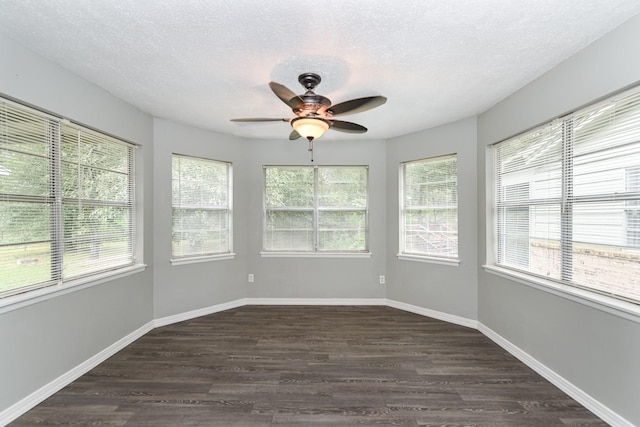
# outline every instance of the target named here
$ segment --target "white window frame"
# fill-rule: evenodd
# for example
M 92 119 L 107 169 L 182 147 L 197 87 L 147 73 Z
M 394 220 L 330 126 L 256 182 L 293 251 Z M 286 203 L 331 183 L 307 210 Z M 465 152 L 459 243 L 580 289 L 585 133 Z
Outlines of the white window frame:
M 405 184 L 406 168 L 408 165 L 421 163 L 427 165 L 431 163 L 435 164 L 453 158 L 456 160 L 456 181 L 455 185 L 456 193 L 456 217 L 459 217 L 458 212 L 459 207 L 457 194 L 458 186 L 457 182 L 458 168 L 458 158 L 457 153 L 451 153 L 437 156 L 401 162 L 399 168 L 399 252 L 396 257 L 400 260 L 414 261 L 455 266 L 459 265 L 460 261 L 459 256 L 459 227 L 456 225 L 455 236 L 457 249 L 455 256 L 447 255 L 436 251 L 430 252 L 408 251 L 406 240 L 406 212 L 411 209 L 405 206 Z
M 180 158 L 189 161 L 204 162 L 213 164 L 222 165 L 226 168 L 226 206 L 211 206 L 199 203 L 195 206 L 191 206 L 187 207 L 174 204 L 173 190 L 172 193 L 172 224 L 174 224 L 175 217 L 173 212 L 176 208 L 192 210 L 225 211 L 227 218 L 226 229 L 227 233 L 226 238 L 228 243 L 226 251 L 214 252 L 204 252 L 179 256 L 173 253 L 173 228 L 171 241 L 172 247 L 172 253 L 170 261 L 172 265 L 178 265 L 232 259 L 237 255 L 233 251 L 233 167 L 231 162 L 181 154 L 172 153 L 172 172 L 173 170 L 173 159 Z M 174 183 L 172 177 L 172 188 Z
M 640 324 L 640 303 L 625 297 L 602 292 L 588 286 L 563 280 L 558 280 L 536 275 L 526 271 L 498 264 L 498 254 L 497 229 L 498 225 L 496 183 L 497 175 L 497 166 L 494 149 L 499 142 L 487 147 L 486 164 L 487 213 L 486 244 L 486 263 L 483 267 L 485 271 L 586 305 L 630 320 Z M 601 102 L 595 103 L 569 115 L 552 120 L 541 126 L 520 134 L 526 134 L 559 122 L 565 122 L 563 133 L 570 129 L 573 125 L 572 118 L 584 111 L 595 108 L 640 91 L 639 87 L 614 96 Z M 567 185 L 572 188 L 572 180 L 570 174 L 572 170 L 571 162 L 564 162 L 562 168 L 566 176 L 562 178 L 563 185 Z M 572 136 L 565 136 L 566 140 L 562 151 L 565 158 L 571 158 L 572 147 L 567 145 L 567 141 L 571 141 Z M 571 189 L 564 192 L 562 198 L 573 197 Z M 577 201 L 586 200 L 586 195 L 575 199 Z M 624 195 L 624 200 L 628 199 L 631 195 Z M 566 212 L 561 221 L 566 221 Z M 516 135 L 510 139 L 520 136 Z
M 305 257 L 328 258 L 367 258 L 371 256 L 369 245 L 369 167 L 365 165 L 315 165 L 311 166 L 305 165 L 265 165 L 263 168 L 263 232 L 263 249 L 260 253 L 262 257 Z M 304 251 L 270 250 L 265 249 L 266 236 L 267 232 L 267 213 L 268 209 L 266 205 L 267 196 L 266 191 L 266 172 L 269 167 L 282 168 L 298 168 L 313 169 L 314 173 L 314 206 L 305 210 L 313 212 L 314 219 L 313 224 L 314 246 L 314 250 Z M 338 209 L 342 211 L 364 211 L 365 221 L 365 249 L 358 251 L 348 251 L 350 250 L 338 251 L 335 250 L 327 251 L 318 250 L 317 246 L 319 229 L 318 224 L 319 213 L 322 209 L 318 205 L 318 169 L 323 168 L 336 168 L 334 167 L 359 168 L 363 168 L 366 172 L 367 182 L 366 195 L 367 199 L 365 208 Z
M 50 168 L 50 178 L 52 182 L 50 197 L 54 212 L 50 218 L 51 237 L 52 277 L 47 281 L 19 287 L 3 293 L 0 297 L 0 313 L 5 312 L 99 284 L 143 271 L 147 267 L 143 263 L 142 223 L 143 219 L 142 206 L 139 202 L 142 190 L 139 184 L 142 157 L 136 155 L 138 146 L 130 142 L 79 124 L 68 119 L 40 111 L 17 102 L 0 97 L 0 105 L 5 104 L 9 107 L 37 116 L 49 121 L 50 125 L 50 137 L 51 163 L 57 165 Z M 62 186 L 56 183 L 61 182 L 59 157 L 62 143 L 61 130 L 63 128 L 91 136 L 128 147 L 128 185 L 129 198 L 125 204 L 118 202 L 113 206 L 126 206 L 129 210 L 130 223 L 129 228 L 129 242 L 130 254 L 127 262 L 102 269 L 63 277 L 62 270 L 64 241 L 62 217 L 62 209 L 75 201 L 62 196 Z M 5 201 L 19 201 L 29 199 L 19 195 L 1 195 L 0 198 Z M 110 202 L 98 202 L 104 206 L 111 206 Z M 83 199 L 79 195 L 77 199 L 80 204 Z

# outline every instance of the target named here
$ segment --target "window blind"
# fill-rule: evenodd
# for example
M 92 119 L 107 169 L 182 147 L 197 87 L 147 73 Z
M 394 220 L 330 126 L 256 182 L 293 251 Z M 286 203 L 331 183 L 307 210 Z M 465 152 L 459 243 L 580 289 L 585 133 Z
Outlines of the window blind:
M 132 265 L 135 258 L 134 146 L 114 138 L 8 101 L 0 101 L 0 296 L 7 296 L 55 284 L 62 284 L 68 280 Z
M 448 258 L 458 258 L 458 233 L 457 166 L 457 154 L 444 156 L 401 163 L 402 190 L 401 211 L 401 253 L 415 255 L 421 255 Z
M 563 149 L 562 142 L 563 126 L 562 122 L 555 122 L 495 146 L 497 172 L 496 186 L 497 218 L 497 255 L 500 264 L 523 269 L 560 280 L 560 265 L 557 258 L 549 256 L 548 251 L 559 251 L 560 247 L 562 187 L 562 159 Z M 545 250 L 532 250 L 532 248 L 548 248 Z
M 636 89 L 588 107 L 534 130 L 495 145 L 496 173 L 496 264 L 501 265 L 624 299 L 640 302 L 640 246 L 638 240 L 638 208 L 640 204 L 640 189 L 638 185 L 640 166 L 640 91 Z
M 67 279 L 134 264 L 134 226 L 135 222 L 133 146 L 119 141 L 111 137 L 65 122 L 61 127 L 61 146 L 59 163 L 61 179 L 63 239 L 63 277 Z
M 265 166 L 264 171 L 265 180 L 264 213 L 264 251 L 301 252 L 363 252 L 367 250 L 368 196 L 368 168 L 360 166 Z
M 172 195 L 173 215 L 172 254 L 173 258 L 184 258 L 231 253 L 231 163 L 174 154 L 172 158 Z
M 367 193 L 368 169 L 364 167 L 348 167 L 336 166 L 334 167 L 321 167 L 316 169 L 317 181 L 317 223 L 317 250 L 322 251 L 365 251 L 367 247 L 366 239 L 367 221 L 367 206 L 368 200 Z
M 59 219 L 54 205 L 55 197 L 55 186 L 52 177 L 53 160 L 52 143 L 58 132 L 57 123 L 45 116 L 6 102 L 0 102 L 0 296 L 15 293 L 18 289 L 26 290 L 48 285 L 53 283 L 59 275 L 57 271 L 60 263 L 59 252 L 52 252 L 52 240 Z

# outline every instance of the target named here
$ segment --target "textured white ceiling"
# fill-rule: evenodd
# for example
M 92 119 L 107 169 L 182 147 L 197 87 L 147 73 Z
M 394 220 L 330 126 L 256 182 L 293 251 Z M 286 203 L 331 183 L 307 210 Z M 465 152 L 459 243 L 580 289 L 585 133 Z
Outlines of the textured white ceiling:
M 269 90 L 268 81 L 280 82 L 297 93 L 304 93 L 296 78 L 302 72 L 316 72 L 324 79 L 315 91 L 336 103 L 361 96 L 384 95 L 389 101 L 379 108 L 343 118 L 369 127 L 367 135 L 352 135 L 329 131 L 322 139 L 386 138 L 414 132 L 480 113 L 640 12 L 640 0 L 326 0 L 316 2 L 284 0 L 0 0 L 0 31 L 128 102 L 153 115 L 220 132 L 254 138 L 287 138 L 291 129 L 286 122 L 232 123 L 228 119 L 242 117 L 293 117 L 292 111 Z

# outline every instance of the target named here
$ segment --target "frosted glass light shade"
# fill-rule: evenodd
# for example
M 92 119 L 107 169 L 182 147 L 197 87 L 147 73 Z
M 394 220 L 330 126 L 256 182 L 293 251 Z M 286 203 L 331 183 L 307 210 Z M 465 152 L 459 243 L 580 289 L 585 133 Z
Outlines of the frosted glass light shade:
M 329 124 L 325 121 L 320 119 L 303 117 L 295 119 L 291 123 L 293 128 L 303 137 L 308 139 L 310 138 L 315 139 L 323 135 L 329 128 Z

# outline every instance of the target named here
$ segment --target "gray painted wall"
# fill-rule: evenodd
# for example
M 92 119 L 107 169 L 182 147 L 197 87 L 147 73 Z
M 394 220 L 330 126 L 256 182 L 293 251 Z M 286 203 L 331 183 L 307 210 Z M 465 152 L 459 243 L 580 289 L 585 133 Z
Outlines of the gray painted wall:
M 356 140 L 346 141 L 329 141 L 320 139 L 315 144 L 315 165 L 369 165 L 369 245 L 372 256 L 368 258 L 264 258 L 259 255 L 262 248 L 262 229 L 263 165 L 307 165 L 311 164 L 306 140 L 287 141 L 288 129 L 283 127 L 283 141 L 265 140 L 247 141 L 249 191 L 248 196 L 248 272 L 255 274 L 255 282 L 248 287 L 248 297 L 256 298 L 385 298 L 385 285 L 379 285 L 379 276 L 385 274 L 386 240 L 385 198 L 386 188 L 385 142 Z
M 477 222 L 476 119 L 469 118 L 464 120 L 390 140 L 387 149 L 387 246 L 388 298 L 397 301 L 473 320 L 477 320 L 477 231 L 475 226 Z M 459 208 L 458 212 L 459 252 L 460 265 L 454 266 L 396 259 L 399 249 L 398 229 L 399 219 L 399 168 L 401 162 L 443 155 L 457 153 L 458 157 L 458 192 Z
M 155 168 L 154 229 L 155 260 L 154 265 L 154 315 L 156 319 L 244 298 L 385 298 L 386 287 L 379 284 L 379 276 L 385 274 L 386 244 L 385 196 L 386 190 L 385 141 L 321 141 L 316 142 L 315 165 L 369 165 L 370 227 L 371 258 L 264 258 L 260 256 L 262 245 L 262 231 L 263 165 L 311 165 L 306 141 L 289 142 L 287 128 L 283 126 L 283 140 L 249 141 L 187 126 L 161 119 L 154 119 L 154 164 Z M 232 162 L 234 177 L 234 250 L 237 255 L 235 259 L 174 266 L 170 265 L 171 225 L 171 153 L 191 155 Z M 247 284 L 247 273 L 255 274 L 255 283 Z
M 154 119 L 154 193 L 154 317 L 160 318 L 203 308 L 239 299 L 246 298 L 247 247 L 247 179 L 246 142 L 238 138 L 198 129 L 161 119 Z M 170 265 L 171 251 L 172 211 L 171 206 L 171 157 L 172 153 L 208 158 L 216 160 L 232 162 L 234 211 L 233 244 L 236 257 L 231 260 L 221 260 L 182 265 Z
M 482 323 L 593 397 L 636 425 L 640 425 L 640 324 L 507 279 L 500 278 L 479 269 L 479 288 L 478 317 Z M 481 115 L 478 122 L 478 194 L 479 266 L 485 262 L 486 203 L 485 180 L 485 156 L 486 146 L 570 111 L 635 83 L 640 79 L 640 57 L 637 53 L 640 46 L 640 16 L 637 16 Z
M 152 264 L 145 271 L 122 279 L 107 282 L 21 308 L 8 311 L 0 309 L 0 411 L 12 405 L 152 320 Z M 33 53 L 10 39 L 0 35 L 0 93 L 140 144 L 139 153 L 143 158 L 144 191 L 138 205 L 144 209 L 145 261 L 149 263 L 153 255 L 152 211 L 151 207 L 153 184 L 152 118 L 79 77 Z

